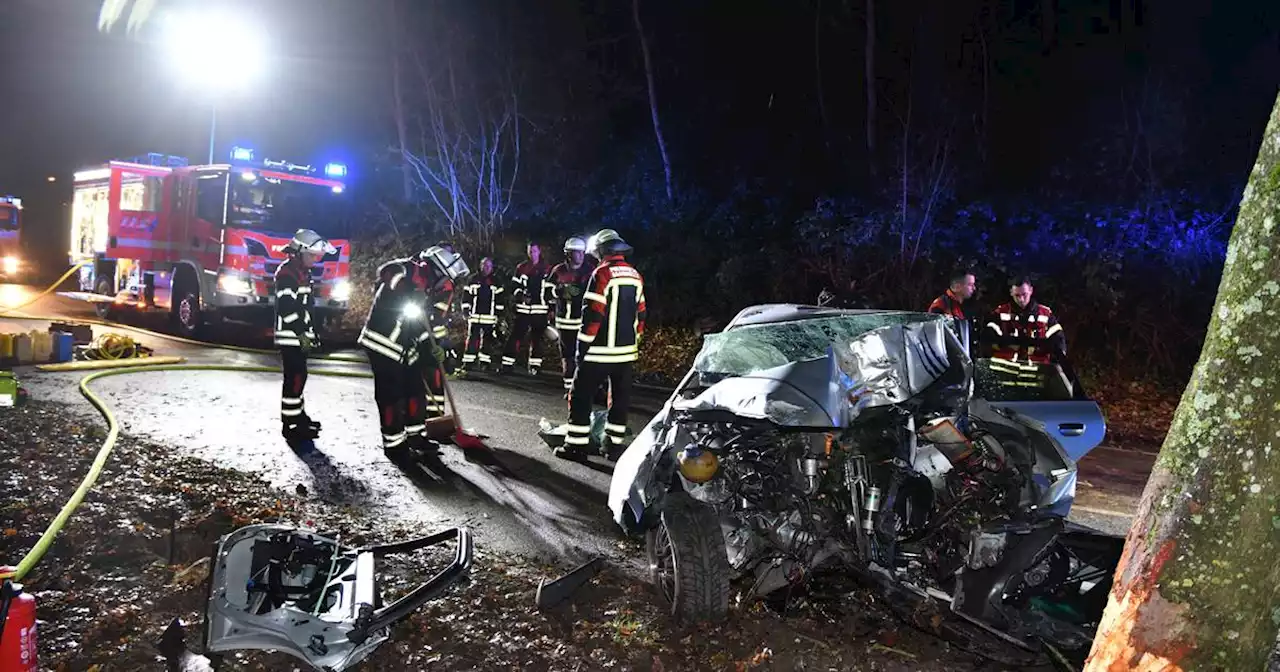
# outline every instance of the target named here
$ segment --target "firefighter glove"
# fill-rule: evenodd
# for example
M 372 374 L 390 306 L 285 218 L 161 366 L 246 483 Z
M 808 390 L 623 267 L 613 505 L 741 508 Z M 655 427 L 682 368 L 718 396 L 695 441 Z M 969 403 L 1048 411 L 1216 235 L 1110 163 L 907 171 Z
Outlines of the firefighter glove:
M 312 350 L 317 346 L 315 342 L 310 336 L 303 334 L 299 336 L 300 347 L 303 352 L 308 352 Z

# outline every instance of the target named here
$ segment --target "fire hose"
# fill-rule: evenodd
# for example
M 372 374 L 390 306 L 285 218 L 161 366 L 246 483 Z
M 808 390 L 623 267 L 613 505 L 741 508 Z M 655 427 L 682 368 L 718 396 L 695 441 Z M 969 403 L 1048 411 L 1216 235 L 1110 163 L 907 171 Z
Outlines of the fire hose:
M 119 426 L 112 410 L 89 387 L 94 381 L 111 376 L 166 371 L 221 371 L 261 373 L 282 373 L 281 367 L 242 365 L 156 365 L 98 371 L 87 375 L 79 381 L 80 392 L 103 417 L 108 426 L 108 433 L 90 469 L 77 489 L 37 542 L 13 571 L 0 572 L 0 580 L 20 581 L 39 562 L 67 521 L 95 484 L 118 440 Z M 277 355 L 275 350 L 214 344 L 95 319 L 76 319 L 77 322 L 122 329 L 169 341 L 209 348 L 254 354 Z M 135 353 L 139 346 L 134 339 L 116 334 L 107 334 L 96 339 L 91 349 L 102 359 L 122 359 Z M 60 321 L 62 317 L 22 315 L 14 316 L 5 314 L 32 304 L 51 293 L 84 264 L 79 264 L 72 267 L 50 286 L 31 299 L 16 306 L 0 307 L 0 318 L 29 321 Z M 308 372 L 315 375 L 356 378 L 372 378 L 372 373 L 361 371 L 316 370 Z M 360 363 L 366 362 L 362 357 L 314 353 L 308 359 Z
M 37 564 L 47 551 L 72 514 L 79 506 L 97 481 L 118 440 L 120 428 L 112 409 L 89 387 L 94 381 L 112 376 L 169 371 L 219 371 L 259 373 L 282 373 L 281 367 L 241 365 L 216 365 L 184 364 L 135 367 L 126 369 L 110 369 L 91 373 L 82 378 L 79 383 L 80 392 L 103 417 L 108 427 L 108 432 L 88 472 L 79 486 L 37 542 L 12 572 L 0 573 L 0 579 L 19 581 Z M 312 370 L 310 375 L 356 378 L 372 378 L 372 373 L 357 371 Z
M 221 371 L 247 373 L 283 373 L 279 366 L 198 364 L 151 364 L 97 371 L 80 378 L 79 391 L 104 418 L 109 430 L 87 474 L 39 539 L 14 568 L 0 568 L 0 634 L 4 631 L 11 605 L 19 605 L 21 616 L 16 624 L 22 630 L 23 662 L 35 664 L 34 640 L 26 639 L 27 627 L 34 627 L 34 600 L 23 592 L 19 582 L 39 563 L 67 522 L 97 482 L 119 438 L 120 426 L 113 411 L 91 388 L 92 382 L 111 376 L 172 371 Z M 471 559 L 470 533 L 464 528 L 454 528 L 422 539 L 377 547 L 380 552 L 389 553 L 437 544 L 450 535 L 456 535 L 458 542 L 457 557 L 453 564 L 407 595 L 375 612 L 371 621 L 364 614 L 356 621 L 348 638 L 355 648 L 339 658 L 350 661 L 360 659 L 385 639 L 385 633 L 374 638 L 366 629 L 382 629 L 403 618 L 469 570 Z M 131 338 L 117 334 L 106 334 L 94 340 L 89 349 L 97 359 L 130 361 L 142 346 Z M 139 332 L 164 340 L 215 349 L 264 355 L 277 355 L 275 350 L 213 344 L 98 320 L 75 320 L 82 322 Z M 309 371 L 312 375 L 372 379 L 372 373 L 365 371 L 321 369 Z M 31 304 L 50 293 L 80 266 L 75 266 L 36 297 L 18 306 L 0 308 L 0 315 Z M 308 359 L 358 363 L 367 363 L 363 357 L 308 353 Z M 53 322 L 63 318 L 23 315 L 3 318 Z M 307 651 L 289 649 L 290 654 L 317 663 Z M 344 665 L 326 665 L 325 669 L 344 669 Z M 334 649 L 334 656 L 347 649 Z M 30 651 L 25 648 L 28 641 L 32 642 Z M 459 427 L 458 437 L 466 436 Z
M 282 367 L 244 365 L 185 364 L 165 364 L 130 367 L 126 369 L 111 369 L 90 373 L 79 381 L 80 392 L 103 417 L 108 426 L 108 433 L 90 469 L 75 492 L 37 542 L 13 571 L 0 571 L 0 580 L 20 581 L 41 559 L 76 508 L 80 505 L 99 477 L 118 439 L 119 425 L 110 407 L 90 389 L 90 384 L 97 380 L 111 376 L 169 371 L 219 371 L 249 373 L 282 373 Z M 165 340 L 214 349 L 273 356 L 279 354 L 275 350 L 216 344 L 171 335 L 140 328 L 95 319 L 77 319 L 73 321 L 128 330 Z M 50 293 L 77 269 L 78 265 L 73 267 L 34 299 L 14 307 L 0 307 L 0 318 L 31 321 L 55 321 L 66 319 L 61 317 L 24 315 L 3 317 L 5 313 L 31 304 Z M 308 371 L 310 375 L 372 379 L 372 373 L 364 371 L 321 370 Z M 363 357 L 334 354 L 309 353 L 307 358 L 328 361 L 366 363 Z M 117 337 L 109 352 L 117 355 L 122 354 L 121 349 L 137 342 L 126 337 L 110 334 Z

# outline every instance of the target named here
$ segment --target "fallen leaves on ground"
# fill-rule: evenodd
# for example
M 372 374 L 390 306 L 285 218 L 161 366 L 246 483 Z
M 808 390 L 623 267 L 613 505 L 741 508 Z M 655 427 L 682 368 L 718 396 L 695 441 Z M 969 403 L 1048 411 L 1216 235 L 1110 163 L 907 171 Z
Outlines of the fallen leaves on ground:
M 471 577 L 393 628 L 392 636 L 359 669 L 366 671 L 519 669 L 526 670 L 970 670 L 980 662 L 938 639 L 902 628 L 875 599 L 858 592 L 853 599 L 794 601 L 784 616 L 755 602 L 720 625 L 676 626 L 658 607 L 647 586 L 618 569 L 607 568 L 564 605 L 544 614 L 533 607 L 537 583 L 566 569 L 513 556 L 485 554 L 481 528 Z M 242 473 L 220 469 L 156 445 L 122 436 L 98 483 L 24 583 L 38 601 L 41 669 L 103 671 L 164 669 L 157 646 L 164 628 L 176 617 L 189 624 L 187 646 L 197 652 L 207 588 L 208 558 L 216 538 L 245 523 L 287 520 L 341 533 L 344 543 L 359 544 L 415 537 L 423 531 L 390 527 L 356 510 L 292 495 Z M 97 453 L 103 433 L 53 403 L 35 402 L 17 409 L 0 409 L 0 464 L 6 499 L 0 503 L 0 562 L 15 564 L 33 545 L 79 483 Z M 391 599 L 428 579 L 450 560 L 453 550 L 441 547 L 385 559 L 381 585 Z M 300 661 L 280 653 L 240 652 L 224 657 L 222 671 L 305 669 Z M 618 553 L 635 553 L 634 544 L 622 544 Z

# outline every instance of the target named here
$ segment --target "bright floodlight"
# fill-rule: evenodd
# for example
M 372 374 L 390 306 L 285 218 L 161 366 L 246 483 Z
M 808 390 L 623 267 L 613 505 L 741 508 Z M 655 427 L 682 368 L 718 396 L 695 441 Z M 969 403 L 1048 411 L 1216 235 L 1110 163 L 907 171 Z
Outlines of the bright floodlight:
M 199 11 L 175 12 L 168 14 L 163 27 L 165 55 L 188 81 L 203 88 L 228 89 L 241 88 L 249 85 L 261 69 L 266 53 L 266 37 L 258 27 L 228 11 Z
M 331 178 L 338 178 L 345 177 L 347 173 L 347 168 L 344 164 L 338 163 L 330 163 L 326 165 L 325 170 L 326 175 Z
M 232 148 L 231 153 L 231 159 L 234 161 L 252 161 L 254 157 L 254 153 L 252 149 L 237 146 Z

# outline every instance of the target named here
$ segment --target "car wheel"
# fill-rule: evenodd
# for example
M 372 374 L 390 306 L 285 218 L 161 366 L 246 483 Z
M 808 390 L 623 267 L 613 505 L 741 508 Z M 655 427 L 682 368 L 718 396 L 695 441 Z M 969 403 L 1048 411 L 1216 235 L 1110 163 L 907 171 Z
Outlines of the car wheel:
M 114 307 L 112 303 L 98 302 L 93 303 L 96 316 L 100 319 L 105 320 L 111 319 L 114 315 Z M 94 293 L 114 297 L 116 292 L 112 292 L 112 284 L 109 278 L 101 278 L 97 280 Z
M 648 557 L 650 578 L 662 607 L 677 620 L 684 623 L 703 621 L 718 622 L 727 617 L 730 591 L 730 570 L 725 543 L 718 518 L 712 508 L 700 504 L 684 493 L 673 493 L 667 498 L 658 524 L 646 533 L 646 552 Z

